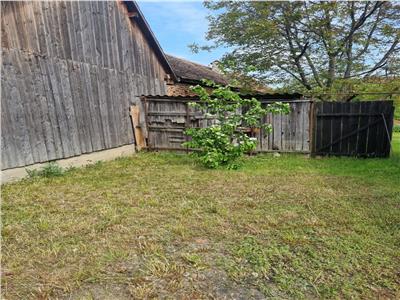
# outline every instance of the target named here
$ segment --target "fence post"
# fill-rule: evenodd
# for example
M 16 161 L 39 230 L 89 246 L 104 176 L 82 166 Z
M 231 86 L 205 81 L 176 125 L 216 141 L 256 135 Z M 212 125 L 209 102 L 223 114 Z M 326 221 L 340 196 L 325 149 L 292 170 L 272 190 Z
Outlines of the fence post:
M 316 153 L 315 154 L 316 140 L 315 142 L 316 136 L 315 127 L 316 121 L 315 106 L 315 102 L 312 96 L 311 100 L 309 116 L 309 121 L 310 127 L 309 125 L 310 135 L 310 155 L 311 157 L 315 157 Z

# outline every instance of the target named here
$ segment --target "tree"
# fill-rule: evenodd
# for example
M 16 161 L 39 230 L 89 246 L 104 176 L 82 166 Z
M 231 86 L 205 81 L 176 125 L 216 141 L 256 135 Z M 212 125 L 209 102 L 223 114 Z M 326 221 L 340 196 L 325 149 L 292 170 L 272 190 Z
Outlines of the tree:
M 257 139 L 247 135 L 243 129 L 248 128 L 252 129 L 257 128 L 264 128 L 266 133 L 272 130 L 271 124 L 262 124 L 262 117 L 268 113 L 276 114 L 281 113 L 288 114 L 290 109 L 288 103 L 277 102 L 268 104 L 264 109 L 256 98 L 248 99 L 244 99 L 237 93 L 231 90 L 229 86 L 222 86 L 206 80 L 203 82 L 214 89 L 210 92 L 199 84 L 191 89 L 200 97 L 200 101 L 189 103 L 194 107 L 198 108 L 204 115 L 211 118 L 216 122 L 208 127 L 196 128 L 190 128 L 185 131 L 186 135 L 190 136 L 191 140 L 182 144 L 191 148 L 198 149 L 195 153 L 206 167 L 212 168 L 216 168 L 222 165 L 226 165 L 230 168 L 236 168 L 235 160 L 247 152 L 254 150 L 257 144 Z
M 209 17 L 209 25 L 207 39 L 215 43 L 211 46 L 190 45 L 193 51 L 221 46 L 227 46 L 234 50 L 225 55 L 221 61 L 225 68 L 253 75 L 270 83 L 295 82 L 308 91 L 324 91 L 332 89 L 338 82 L 345 83 L 348 79 L 368 77 L 372 75 L 391 76 L 399 73 L 400 29 L 400 2 L 305 2 L 292 1 L 288 2 L 225 1 L 207 1 L 203 4 L 213 12 Z

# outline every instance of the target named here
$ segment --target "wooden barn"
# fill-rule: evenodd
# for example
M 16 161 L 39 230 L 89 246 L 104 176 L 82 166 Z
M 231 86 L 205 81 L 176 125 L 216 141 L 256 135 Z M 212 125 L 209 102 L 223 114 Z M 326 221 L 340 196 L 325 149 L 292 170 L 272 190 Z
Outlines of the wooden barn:
M 175 78 L 172 69 L 161 48 L 138 7 L 134 1 L 81 1 L 77 2 L 61 1 L 1 2 L 1 49 L 2 53 L 1 88 L 1 160 L 2 170 L 30 165 L 133 144 L 134 138 L 129 111 L 130 106 L 139 102 L 138 95 L 165 95 L 167 91 L 167 83 Z

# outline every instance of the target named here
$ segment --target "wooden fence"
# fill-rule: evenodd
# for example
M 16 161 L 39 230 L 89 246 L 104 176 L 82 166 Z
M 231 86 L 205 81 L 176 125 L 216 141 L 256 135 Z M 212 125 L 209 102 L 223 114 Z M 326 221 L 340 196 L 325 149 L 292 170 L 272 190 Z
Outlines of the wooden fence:
M 394 107 L 392 101 L 368 101 L 364 102 L 349 103 L 335 102 L 323 102 L 315 103 L 314 114 L 313 133 L 314 131 L 313 153 L 320 155 L 358 156 L 367 157 L 387 157 L 390 153 L 391 138 L 392 132 Z
M 334 102 L 314 102 L 310 100 L 293 99 L 280 101 L 289 103 L 291 111 L 288 115 L 275 115 L 269 114 L 263 118 L 264 123 L 272 125 L 273 129 L 272 133 L 266 135 L 261 129 L 256 136 L 258 140 L 257 152 L 287 152 L 310 153 L 314 155 L 335 155 L 377 157 L 389 157 L 393 122 L 393 113 L 394 109 L 392 101 L 373 101 L 352 103 Z M 189 138 L 184 134 L 185 128 L 196 127 L 203 127 L 209 125 L 213 120 L 205 117 L 201 112 L 187 104 L 198 99 L 193 98 L 157 96 L 142 98 L 145 110 L 147 146 L 153 150 L 188 150 L 181 145 Z M 263 105 L 276 101 L 272 99 L 259 99 Z
M 185 129 L 191 127 L 203 127 L 211 124 L 213 120 L 204 116 L 202 112 L 188 105 L 189 102 L 198 100 L 193 98 L 159 96 L 157 97 L 147 97 L 143 99 L 145 106 L 148 143 L 148 148 L 155 150 L 188 150 L 181 145 L 188 139 L 184 133 Z M 273 125 L 273 133 L 267 134 L 261 129 L 256 136 L 258 140 L 257 152 L 264 152 L 278 151 L 283 152 L 297 152 L 310 153 L 310 114 L 311 100 L 282 100 L 289 103 L 291 111 L 288 115 L 275 115 L 269 114 L 264 117 L 264 122 Z M 264 106 L 275 101 L 270 99 L 260 100 Z

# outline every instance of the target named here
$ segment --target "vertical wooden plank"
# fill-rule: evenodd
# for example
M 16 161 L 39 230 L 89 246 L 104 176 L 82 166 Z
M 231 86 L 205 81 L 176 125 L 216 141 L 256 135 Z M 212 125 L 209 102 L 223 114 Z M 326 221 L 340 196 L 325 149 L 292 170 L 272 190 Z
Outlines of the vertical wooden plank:
M 303 151 L 309 152 L 310 150 L 310 102 L 303 102 L 301 103 L 303 114 L 303 142 L 302 147 Z
M 110 69 L 106 69 L 105 72 L 105 82 L 106 90 L 107 108 L 109 116 L 109 124 L 110 132 L 111 146 L 114 147 L 117 145 L 117 130 L 115 124 L 116 124 L 114 120 L 115 116 L 114 109 L 113 100 L 114 102 L 113 93 L 114 91 L 112 86 L 113 84 L 112 74 Z
M 360 156 L 365 156 L 366 152 L 367 134 L 367 129 L 365 129 L 360 131 L 358 135 L 357 150 L 357 155 Z M 369 109 L 368 102 L 360 102 L 359 105 L 359 110 L 360 114 L 367 114 L 369 113 Z M 357 128 L 362 128 L 366 125 L 367 125 L 369 117 L 364 115 L 359 116 L 359 127 Z
M 99 34 L 100 32 L 100 42 L 101 48 L 102 66 L 105 67 L 109 67 L 110 65 L 110 57 L 108 45 L 109 45 L 108 39 L 110 38 L 108 34 L 108 30 L 109 30 L 107 21 L 108 19 L 108 15 L 107 2 L 103 1 L 102 1 L 97 2 L 97 3 L 99 11 L 99 15 L 100 29 Z
M 321 133 L 322 134 L 321 139 L 321 143 L 324 148 L 322 151 L 326 154 L 330 153 L 331 151 L 331 146 L 327 147 L 326 146 L 330 144 L 333 140 L 332 139 L 331 124 L 332 118 L 333 117 L 325 115 L 332 113 L 332 104 L 329 102 L 326 102 L 322 103 L 322 115 L 323 113 L 322 122 L 322 127 L 323 129 Z
M 4 3 L 1 3 L 1 7 L 0 11 L 1 17 L 0 23 L 1 21 L 1 47 L 4 48 L 8 49 L 12 47 L 12 42 L 9 27 L 9 18 L 5 17 L 7 13 L 3 10 L 8 10 L 8 7 L 6 2 L 2 2 Z
M 85 61 L 84 49 L 83 44 L 84 42 L 82 34 L 82 26 L 80 21 L 81 17 L 80 4 L 78 1 L 72 1 L 74 2 L 70 2 L 70 6 L 71 12 L 73 19 L 71 20 L 72 28 L 75 32 L 74 39 L 75 37 L 75 60 L 77 60 L 83 62 Z
M 134 129 L 136 146 L 139 151 L 144 148 L 146 147 L 146 143 L 142 130 L 140 126 L 141 121 L 140 120 L 140 114 L 139 107 L 137 106 L 131 106 L 130 111 L 130 113 L 132 121 L 132 126 Z
M 42 73 L 40 67 L 40 62 L 41 58 L 34 56 L 29 59 L 29 63 L 30 69 L 32 76 L 32 88 L 31 92 L 34 98 L 31 104 L 35 108 L 32 108 L 33 116 L 35 120 L 35 124 L 37 132 L 37 139 L 35 142 L 39 144 L 40 150 L 40 162 L 44 162 L 56 158 L 55 149 L 53 135 L 49 117 L 49 114 L 46 97 L 46 93 L 44 88 L 43 79 Z
M 63 52 L 62 53 L 62 57 L 66 59 L 72 59 L 72 50 L 70 34 L 69 24 L 69 20 L 67 16 L 67 6 L 65 1 L 60 1 L 58 7 L 58 20 L 60 25 L 59 29 L 60 35 L 60 45 Z
M 27 121 L 27 130 L 29 133 L 29 139 L 31 146 L 33 162 L 38 162 L 45 161 L 47 157 L 47 152 L 44 145 L 43 136 L 41 132 L 39 104 L 38 106 L 36 93 L 32 91 L 34 89 L 36 78 L 35 79 L 30 65 L 32 61 L 33 57 L 26 54 L 20 51 L 14 51 L 16 62 L 20 71 L 17 76 L 17 79 L 20 83 L 19 87 L 25 116 Z
M 68 61 L 68 69 L 70 80 L 71 91 L 72 101 L 74 109 L 76 122 L 78 131 L 78 136 L 81 153 L 88 153 L 92 151 L 91 138 L 89 130 L 90 126 L 89 124 L 90 118 L 86 109 L 84 105 L 84 100 L 83 89 L 82 85 L 86 82 L 82 82 L 80 73 L 81 73 L 80 63 L 72 61 Z
M 11 91 L 14 84 L 10 80 L 12 76 L 6 78 L 5 74 L 11 75 L 11 69 L 9 61 L 9 55 L 8 51 L 4 51 L 1 72 L 1 169 L 5 169 L 25 164 L 24 158 L 20 155 L 22 148 L 18 148 L 20 140 L 17 135 L 20 124 L 16 124 L 12 119 L 16 117 L 13 113 L 13 108 L 9 108 L 10 104 L 15 106 L 16 99 L 11 97 Z
M 304 129 L 305 131 L 303 119 L 304 118 L 303 113 L 304 115 L 303 103 L 299 103 L 296 105 L 296 109 L 294 112 L 295 121 L 295 125 L 296 129 L 295 130 L 295 150 L 298 151 L 302 151 L 303 149 Z
M 40 4 L 44 27 L 44 35 L 46 43 L 47 51 L 47 55 L 50 57 L 56 57 L 57 53 L 56 46 L 54 42 L 53 35 L 54 27 L 51 18 L 51 14 L 50 7 L 51 3 L 49 2 L 43 1 L 45 2 L 39 2 Z
M 288 130 L 288 119 L 287 115 L 283 114 L 281 116 L 281 142 L 282 148 L 281 146 L 281 151 L 287 151 L 289 147 L 290 137 Z
M 119 93 L 118 86 L 117 71 L 114 69 L 110 69 L 109 71 L 110 87 L 111 94 L 110 101 L 110 105 L 112 113 L 112 122 L 114 125 L 114 146 L 116 146 L 120 145 L 121 131 L 121 117 L 119 107 Z M 115 62 L 114 60 L 113 63 Z
M 370 116 L 369 121 L 370 127 L 369 125 L 368 132 L 368 137 L 367 152 L 367 156 L 372 157 L 376 156 L 377 144 L 377 124 L 373 124 L 374 121 L 378 120 L 379 116 L 373 115 L 375 116 Z M 375 114 L 378 110 L 378 103 L 374 101 L 370 101 L 369 113 L 371 114 Z
M 71 87 L 69 77 L 67 61 L 63 60 L 58 60 L 57 63 L 59 72 L 56 74 L 60 84 L 60 95 L 62 95 L 62 106 L 65 112 L 66 121 L 68 129 L 68 138 L 70 143 L 71 151 L 71 155 L 78 155 L 82 153 L 80 146 L 79 136 L 73 102 L 72 98 Z
M 92 54 L 91 49 L 92 45 L 90 41 L 90 35 L 91 37 L 89 25 L 90 21 L 90 13 L 88 10 L 88 3 L 90 6 L 90 3 L 85 1 L 79 1 L 77 3 L 79 7 L 79 20 L 81 32 L 82 40 L 83 60 L 81 61 L 88 63 L 93 63 L 92 58 Z
M 85 83 L 86 101 L 88 110 L 87 112 L 90 116 L 91 123 L 90 130 L 90 134 L 92 137 L 92 141 L 93 151 L 97 151 L 102 149 L 104 143 L 102 140 L 102 129 L 100 125 L 100 117 L 98 111 L 97 105 L 98 106 L 97 102 L 94 98 L 94 89 L 92 85 L 91 73 L 88 64 L 83 64 L 81 65 L 85 80 L 86 84 Z
M 69 80 L 68 66 L 66 60 L 60 60 L 59 63 L 60 79 L 62 83 L 61 85 L 61 89 L 63 97 L 63 104 L 67 120 L 69 135 L 70 140 L 71 138 L 71 144 L 74 155 L 78 155 L 82 153 L 80 146 L 78 128 L 75 115 L 74 104 L 72 99 L 71 86 Z
M 120 14 L 119 3 L 115 1 L 114 3 L 113 1 L 114 7 L 114 15 L 113 15 L 116 33 L 116 42 L 118 58 L 118 68 L 119 70 L 123 70 L 123 64 L 124 66 L 123 57 L 123 53 L 124 49 L 122 49 L 122 30 L 121 25 Z
M 291 103 L 290 105 L 289 122 L 290 140 L 289 149 L 290 151 L 294 151 L 295 150 L 296 142 L 296 137 L 297 139 L 296 132 L 296 121 L 297 109 L 300 104 L 301 103 Z
M 99 68 L 98 80 L 99 96 L 99 105 L 100 115 L 102 123 L 104 142 L 106 148 L 110 148 L 112 146 L 111 135 L 111 123 L 110 125 L 111 120 L 111 116 L 109 115 L 109 111 L 107 103 L 110 101 L 107 97 L 108 85 L 108 81 L 106 71 L 105 69 Z
M 381 115 L 381 113 L 383 113 L 385 109 L 385 102 L 383 101 L 377 101 L 377 109 L 375 113 L 377 114 L 377 119 L 378 123 L 376 125 L 376 156 L 378 157 L 382 157 L 384 152 L 384 144 L 387 139 L 386 134 L 387 136 L 386 131 L 383 119 Z
M 54 28 L 51 30 L 52 38 L 52 42 L 55 46 L 56 52 L 56 57 L 60 58 L 64 58 L 64 53 L 62 37 L 61 33 L 63 25 L 64 24 L 61 24 L 59 16 L 60 12 L 60 6 L 61 2 L 55 1 L 50 3 L 51 22 L 51 26 Z
M 33 6 L 36 4 L 33 2 L 25 2 L 24 8 L 26 21 L 25 22 L 29 39 L 30 46 L 30 50 L 36 53 L 40 53 L 39 38 L 35 18 L 36 15 L 34 13 Z
M 132 26 L 127 16 L 126 9 L 125 5 L 121 5 L 117 2 L 117 10 L 116 8 L 117 13 L 118 21 L 120 25 L 119 29 L 121 45 L 119 45 L 120 52 L 121 52 L 120 56 L 121 64 L 121 70 L 125 71 L 130 70 L 130 72 L 134 72 L 133 65 L 133 60 L 134 55 L 132 50 L 130 47 L 131 31 L 129 30 Z
M 309 110 L 310 108 L 309 117 L 309 141 L 310 139 L 309 145 L 310 153 L 312 157 L 314 157 L 316 153 L 316 138 L 315 140 L 316 132 L 316 114 L 315 110 L 316 110 L 315 104 L 315 100 L 313 99 L 311 99 L 309 103 Z
M 101 34 L 101 26 L 100 22 L 101 18 L 101 13 L 99 10 L 99 1 L 94 1 L 90 2 L 91 6 L 92 18 L 91 17 L 93 32 L 93 36 L 94 44 L 92 49 L 94 50 L 95 60 L 97 65 L 99 66 L 103 66 L 103 61 L 101 55 L 102 55 Z
M 12 140 L 12 128 L 10 127 L 11 123 L 9 116 L 10 114 L 7 107 L 6 102 L 9 97 L 9 89 L 2 73 L 1 82 L 2 87 L 1 92 L 1 151 L 1 170 L 9 168 L 13 166 L 13 164 L 19 164 L 13 160 L 13 155 L 16 151 L 14 144 Z
M 24 49 L 26 50 L 30 49 L 28 34 L 26 31 L 26 27 L 25 25 L 26 19 L 24 16 L 23 2 L 12 2 L 12 14 L 9 15 L 10 19 L 13 20 L 12 24 L 15 24 L 15 31 L 16 35 L 14 36 L 18 38 L 18 44 L 20 49 Z
M 49 67 L 48 68 L 49 60 L 47 59 L 40 59 L 39 61 L 42 77 L 41 79 L 43 83 L 44 92 L 45 94 L 46 104 L 49 110 L 47 111 L 51 129 L 52 140 L 54 144 L 54 158 L 62 158 L 64 154 L 63 155 L 63 150 L 62 146 L 60 124 L 59 126 L 55 104 L 55 97 L 53 93 L 53 89 L 50 78 Z M 55 87 L 55 92 L 58 93 L 57 87 Z M 53 157 L 53 154 L 49 155 L 49 156 Z
M 359 117 L 355 115 L 360 112 L 359 111 L 360 107 L 359 103 L 346 103 L 348 104 L 351 115 L 350 117 L 347 117 L 348 127 L 348 132 L 350 133 L 355 131 L 358 129 L 359 121 Z M 357 154 L 357 152 L 358 132 L 349 137 L 348 142 L 348 148 L 349 146 L 348 155 L 353 156 Z
M 119 60 L 118 57 L 117 41 L 115 24 L 114 15 L 115 6 L 115 2 L 107 2 L 108 15 L 107 16 L 107 24 L 108 26 L 107 30 L 109 46 L 110 60 L 110 68 L 117 69 L 118 69 Z
M 389 156 L 391 151 L 392 135 L 394 119 L 394 111 L 395 107 L 393 105 L 393 101 L 386 101 L 385 104 L 384 112 L 384 116 L 386 123 L 386 129 L 385 127 L 386 133 L 386 137 L 384 145 L 384 150 L 383 154 L 384 158 Z
M 282 134 L 281 129 L 281 114 L 275 114 L 277 115 L 273 115 L 273 150 L 278 150 L 280 151 L 282 147 L 281 142 L 281 138 Z
M 89 67 L 90 73 L 92 92 L 92 100 L 94 107 L 94 111 L 96 116 L 98 129 L 96 129 L 100 140 L 101 149 L 105 149 L 105 141 L 103 132 L 104 132 L 101 118 L 100 105 L 99 96 L 98 75 L 98 70 L 97 66 L 94 65 Z
M 9 98 L 1 99 L 7 101 L 7 105 L 10 115 L 10 119 L 11 123 L 9 127 L 13 128 L 14 133 L 13 140 L 15 144 L 15 152 L 12 159 L 16 166 L 28 165 L 34 163 L 34 157 L 30 141 L 31 139 L 29 129 L 32 125 L 32 121 L 25 113 L 27 109 L 25 105 L 25 89 L 23 79 L 19 78 L 17 74 L 22 74 L 21 68 L 18 57 L 18 53 L 14 50 L 6 51 L 3 50 L 3 67 L 9 81 Z
M 93 6 L 92 5 L 89 1 L 85 3 L 86 5 L 88 28 L 87 32 L 89 37 L 87 41 L 88 44 L 89 42 L 90 48 L 90 63 L 94 65 L 98 65 L 98 60 L 96 47 L 95 28 L 95 24 L 97 21 L 97 19 L 94 14 L 96 12 L 92 10 Z
M 348 117 L 344 116 L 349 113 L 350 113 L 350 109 L 348 103 L 341 103 L 341 108 L 342 116 L 340 117 L 341 123 L 341 131 L 340 138 L 341 136 L 340 150 L 340 154 L 343 155 L 348 155 L 349 151 L 349 138 L 344 137 L 349 133 L 348 128 Z
M 126 90 L 125 83 L 125 78 L 124 74 L 120 71 L 118 71 L 117 74 L 118 85 L 119 91 L 119 95 L 118 100 L 121 124 L 121 133 L 120 144 L 122 145 L 127 144 L 128 129 L 127 126 L 129 124 L 128 120 L 129 116 L 129 105 L 127 102 L 127 96 L 125 90 Z
M 68 128 L 67 117 L 63 101 L 63 97 L 61 85 L 60 67 L 56 59 L 49 59 L 46 65 L 49 78 L 50 86 L 53 94 L 54 102 L 54 106 L 60 132 L 60 136 L 61 146 L 63 150 L 62 157 L 69 157 L 74 155 L 74 150 L 72 144 L 71 146 L 72 140 Z
M 315 131 L 316 131 L 315 136 L 315 142 L 316 152 L 317 154 L 321 154 L 320 150 L 323 145 L 322 144 L 323 124 L 323 117 L 319 115 L 322 113 L 323 113 L 323 102 L 316 102 L 315 105 L 316 118 Z
M 123 73 L 124 88 L 123 111 L 125 118 L 125 131 L 126 129 L 124 145 L 125 144 L 127 144 L 132 143 L 133 139 L 133 132 L 131 126 L 131 124 L 128 113 L 128 109 L 130 106 L 130 99 L 134 97 L 130 88 L 130 84 L 129 75 L 125 73 Z
M 331 129 L 332 141 L 336 141 L 336 140 L 340 139 L 341 131 L 341 118 L 339 115 L 341 112 L 341 103 L 337 102 L 333 102 L 332 105 L 332 113 L 336 115 L 337 116 L 332 117 L 332 124 Z M 331 146 L 331 153 L 335 155 L 339 153 L 340 151 L 340 142 L 336 143 Z
M 46 38 L 47 29 L 46 29 L 44 21 L 44 14 L 42 6 L 42 2 L 37 1 L 33 2 L 32 2 L 35 21 L 38 37 L 39 50 L 40 54 L 44 55 L 44 56 L 48 55 L 49 52 L 47 43 Z
M 18 35 L 17 34 L 16 25 L 13 12 L 14 9 L 13 6 L 17 5 L 13 2 L 2 2 L 1 5 L 2 27 L 2 32 L 7 33 L 8 39 L 5 38 L 3 34 L 2 35 L 2 46 L 6 48 L 11 48 L 18 49 L 20 48 Z M 4 41 L 5 43 L 5 41 L 8 41 L 5 46 Z

